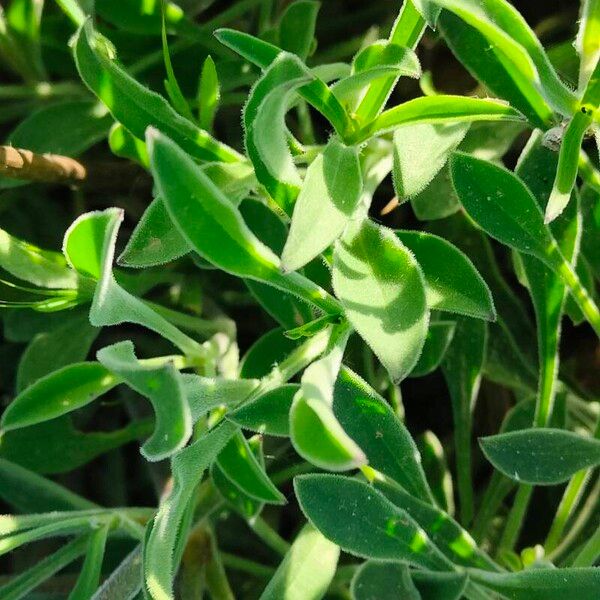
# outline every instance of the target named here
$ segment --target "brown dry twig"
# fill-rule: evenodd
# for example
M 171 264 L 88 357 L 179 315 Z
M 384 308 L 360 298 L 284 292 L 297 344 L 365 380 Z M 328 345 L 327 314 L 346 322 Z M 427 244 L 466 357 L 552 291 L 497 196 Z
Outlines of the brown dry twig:
M 38 182 L 55 183 L 61 182 L 68 183 L 82 182 L 87 176 L 86 168 L 82 164 L 71 158 L 53 154 L 38 154 L 26 149 L 20 149 L 9 146 L 0 146 L 0 176 Z

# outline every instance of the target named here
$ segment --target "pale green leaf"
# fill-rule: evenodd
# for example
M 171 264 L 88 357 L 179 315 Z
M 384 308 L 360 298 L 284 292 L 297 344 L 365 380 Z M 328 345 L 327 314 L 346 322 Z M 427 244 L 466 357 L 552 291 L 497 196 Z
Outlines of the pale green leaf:
M 311 525 L 306 525 L 300 532 L 262 594 L 259 600 L 320 600 L 326 592 L 335 574 L 340 551 L 339 547 L 327 539 Z
M 295 396 L 290 412 L 290 435 L 293 446 L 302 457 L 319 467 L 336 471 L 353 469 L 366 463 L 366 457 L 361 449 L 344 430 L 336 418 L 332 408 L 335 382 L 339 371 L 349 332 L 347 328 L 335 332 L 329 347 L 323 357 L 309 366 L 302 376 L 300 389 Z
M 340 236 L 356 209 L 360 199 L 362 190 L 362 178 L 357 147 L 346 146 L 337 139 L 333 137 L 323 152 L 310 165 L 294 208 L 289 235 L 282 256 L 282 269 L 289 271 L 298 270 L 326 249 Z
M 162 501 L 156 516 L 150 525 L 145 541 L 143 558 L 145 587 L 151 600 L 174 600 L 173 585 L 176 568 L 174 561 L 174 555 L 178 534 L 189 502 L 204 473 L 235 432 L 236 428 L 233 424 L 224 423 L 173 456 L 172 461 L 173 483 L 171 491 Z
M 419 124 L 400 127 L 395 130 L 393 139 L 394 145 L 394 159 L 393 178 L 395 191 L 399 200 L 410 198 L 424 190 L 442 168 L 448 159 L 449 153 L 456 149 L 466 134 L 470 126 L 470 122 L 460 123 L 446 124 Z
M 398 239 L 392 231 L 365 220 L 361 222 L 352 222 L 334 248 L 333 286 L 351 324 L 371 348 L 395 380 L 401 380 L 410 372 L 417 362 L 425 341 L 429 319 L 423 274 L 413 256 Z
M 141 451 L 146 459 L 152 461 L 162 460 L 183 447 L 190 438 L 192 431 L 191 411 L 184 392 L 182 381 L 173 364 L 168 363 L 158 366 L 142 365 L 135 356 L 133 344 L 128 340 L 101 349 L 96 355 L 100 363 L 121 379 L 131 388 L 148 398 L 152 405 L 156 416 L 155 430 L 152 436 L 142 445 Z

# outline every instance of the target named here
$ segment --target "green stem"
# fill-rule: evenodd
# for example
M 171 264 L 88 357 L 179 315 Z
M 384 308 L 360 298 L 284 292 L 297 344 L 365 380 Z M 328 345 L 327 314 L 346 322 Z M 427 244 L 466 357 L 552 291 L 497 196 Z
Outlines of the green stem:
M 234 338 L 236 330 L 235 322 L 226 317 L 218 317 L 210 320 L 204 319 L 183 313 L 163 306 L 147 300 L 143 300 L 147 305 L 174 325 L 181 328 L 208 338 L 217 333 L 225 333 L 229 338 Z
M 491 481 L 487 488 L 476 517 L 471 532 L 475 540 L 479 543 L 483 540 L 490 524 L 504 500 L 515 486 L 514 482 L 506 477 L 497 472 L 495 472 Z
M 389 41 L 402 46 L 413 48 L 417 45 L 426 27 L 425 22 L 411 0 L 405 0 L 389 36 Z M 368 122 L 375 118 L 383 108 L 398 80 L 395 76 L 372 83 L 357 109 L 356 114 L 359 119 Z
M 87 97 L 87 92 L 79 83 L 66 81 L 57 83 L 41 82 L 34 85 L 0 85 L 0 100 L 4 100 L 8 101 L 15 100 L 38 99 L 42 100 L 66 97 Z
M 572 515 L 580 501 L 583 493 L 592 476 L 594 469 L 590 469 L 580 471 L 573 476 L 569 482 L 564 492 L 556 514 L 544 545 L 547 554 L 556 549 L 569 519 Z M 600 439 L 600 419 L 598 419 L 594 433 L 595 439 Z
M 598 505 L 598 500 L 600 497 L 600 478 L 596 482 L 584 504 L 565 536 L 557 547 L 553 551 L 549 553 L 548 558 L 554 562 L 565 553 L 595 513 Z
M 598 193 L 600 193 L 600 173 L 594 166 L 592 162 L 585 152 L 582 149 L 579 159 L 579 174 L 586 184 L 593 188 Z
M 533 490 L 533 486 L 529 485 L 522 485 L 518 488 L 512 508 L 510 512 L 500 541 L 498 550 L 513 550 L 517 542 Z
M 268 546 L 283 556 L 286 554 L 290 547 L 290 546 L 271 526 L 266 523 L 262 517 L 258 516 L 248 522 L 250 527 L 259 538 Z
M 273 285 L 286 292 L 296 295 L 307 302 L 312 304 L 326 313 L 333 314 L 337 314 L 342 313 L 343 309 L 338 301 L 326 291 L 311 280 L 296 272 L 290 272 L 286 273 L 281 273 L 280 281 L 274 281 Z
M 579 502 L 589 479 L 590 471 L 583 470 L 575 474 L 569 482 L 565 490 L 544 545 L 546 554 L 550 553 L 558 546 L 566 525 L 569 519 Z
M 455 431 L 456 464 L 457 474 L 457 483 L 458 495 L 460 502 L 460 521 L 463 526 L 468 526 L 473 518 L 474 510 L 473 482 L 472 477 L 471 442 L 471 419 L 470 414 L 465 416 L 455 415 L 454 421 Z
M 221 552 L 221 559 L 225 567 L 252 575 L 262 579 L 270 579 L 275 572 L 275 568 L 258 563 L 254 561 L 239 557 L 237 555 Z
M 574 567 L 592 567 L 595 563 L 600 555 L 600 527 L 598 527 L 593 535 L 576 557 L 572 565 Z
M 577 274 L 569 262 L 565 259 L 557 248 L 551 251 L 551 258 L 555 265 L 555 269 L 569 290 L 589 323 L 600 339 L 600 311 L 589 293 L 582 284 Z

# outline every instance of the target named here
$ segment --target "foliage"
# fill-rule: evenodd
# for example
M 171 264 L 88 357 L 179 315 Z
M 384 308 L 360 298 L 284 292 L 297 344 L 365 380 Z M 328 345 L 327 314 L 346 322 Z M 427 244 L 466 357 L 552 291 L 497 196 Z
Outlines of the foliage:
M 0 85 L 0 122 L 7 145 L 35 153 L 36 182 L 24 178 L 0 155 L 0 305 L 2 309 L 0 453 L 0 555 L 12 574 L 0 582 L 0 598 L 54 598 L 53 587 L 69 600 L 211 598 L 314 600 L 321 598 L 457 600 L 600 598 L 600 531 L 598 527 L 600 444 L 597 287 L 600 276 L 600 1 L 582 0 L 580 10 L 550 16 L 535 29 L 508 0 L 411 0 L 369 3 L 354 14 L 345 0 L 265 0 L 149 2 L 138 0 L 10 0 L 0 11 L 0 69 L 10 83 Z M 65 156 L 82 162 L 86 177 L 75 184 L 59 167 Z M 455 86 L 436 61 L 461 74 Z

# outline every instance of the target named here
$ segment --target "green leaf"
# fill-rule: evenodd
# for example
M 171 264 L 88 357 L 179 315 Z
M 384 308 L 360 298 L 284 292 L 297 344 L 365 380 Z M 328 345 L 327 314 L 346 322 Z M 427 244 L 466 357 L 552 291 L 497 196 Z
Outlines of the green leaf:
M 409 377 L 421 377 L 431 373 L 437 369 L 441 363 L 454 335 L 455 327 L 455 323 L 448 321 L 437 321 L 430 323 L 423 350 L 417 363 L 410 373 Z
M 548 254 L 556 245 L 548 229 L 544 224 L 542 211 L 532 194 L 516 176 L 507 170 L 488 162 L 457 152 L 451 159 L 452 178 L 461 203 L 471 218 L 478 224 L 493 238 L 521 252 L 534 255 L 545 263 L 549 263 Z
M 262 594 L 259 600 L 320 600 L 326 592 L 335 574 L 340 551 L 339 547 L 325 538 L 320 532 L 310 525 L 306 525 L 300 532 Z
M 282 49 L 295 54 L 305 61 L 310 52 L 314 42 L 315 29 L 317 16 L 320 8 L 320 2 L 309 0 L 299 0 L 289 5 L 282 15 L 279 25 L 279 41 Z
M 173 582 L 175 575 L 174 553 L 179 532 L 186 510 L 196 488 L 206 470 L 236 431 L 236 427 L 229 423 L 224 423 L 173 456 L 172 461 L 173 486 L 169 494 L 164 498 L 154 519 L 149 527 L 144 546 L 144 581 L 147 592 L 152 600 L 173 600 Z
M 90 535 L 85 559 L 80 573 L 74 588 L 69 595 L 69 600 L 88 600 L 98 587 L 101 575 L 105 549 L 109 529 L 107 526 L 103 526 Z
M 71 364 L 40 379 L 17 396 L 4 412 L 0 422 L 2 430 L 5 432 L 50 420 L 82 407 L 88 404 L 117 385 L 121 381 L 100 364 L 93 362 Z
M 346 328 L 334 333 L 328 349 L 321 359 L 311 364 L 305 371 L 302 377 L 300 390 L 295 395 L 289 416 L 290 424 L 290 435 L 293 446 L 302 457 L 319 467 L 330 470 L 341 471 L 353 469 L 366 464 L 366 458 L 362 450 L 344 430 L 336 418 L 332 408 L 335 382 L 340 368 L 343 355 L 350 331 Z
M 16 386 L 17 392 L 21 392 L 41 378 L 63 367 L 85 360 L 92 344 L 99 334 L 100 330 L 91 326 L 85 313 L 75 313 L 64 317 L 64 322 L 53 330 L 37 334 L 24 351 L 18 366 Z
M 442 238 L 424 232 L 408 231 L 397 231 L 396 234 L 404 245 L 413 253 L 423 272 L 427 304 L 431 310 L 447 311 L 485 320 L 495 320 L 496 316 L 492 296 L 488 286 L 476 269 L 470 259 L 457 248 Z
M 34 245 L 12 236 L 0 228 L 0 267 L 15 277 L 41 287 L 53 289 L 76 289 L 81 285 L 81 278 L 69 268 L 64 258 L 60 253 L 39 248 Z
M 518 121 L 522 119 L 521 114 L 502 101 L 440 94 L 435 96 L 429 96 L 413 99 L 385 111 L 356 133 L 346 137 L 347 143 L 361 143 L 375 136 L 392 131 L 401 126 L 412 124 L 445 124 L 481 121 Z
M 472 417 L 479 390 L 485 358 L 487 339 L 487 328 L 484 322 L 468 318 L 462 318 L 457 321 L 453 340 L 445 355 L 442 365 L 442 369 L 451 398 L 454 426 L 454 439 L 456 455 L 461 516 L 461 523 L 468 524 L 473 516 L 473 490 L 471 458 L 471 443 Z
M 600 58 L 600 6 L 597 0 L 583 0 L 581 3 L 581 10 L 578 33 L 575 42 L 575 46 L 580 57 L 579 82 L 579 90 L 583 90 L 587 86 L 589 79 L 597 65 Z
M 459 600 L 464 597 L 463 594 L 468 583 L 468 579 L 466 575 L 462 573 L 442 573 L 430 571 L 414 571 L 411 573 L 414 584 L 421 594 L 423 600 Z
M 91 324 L 97 327 L 115 325 L 125 322 L 135 323 L 154 331 L 170 341 L 187 355 L 200 356 L 205 353 L 203 348 L 143 302 L 119 286 L 112 272 L 112 266 L 118 229 L 123 219 L 123 210 L 114 208 L 110 208 L 100 212 L 84 213 L 67 230 L 63 244 L 63 250 L 68 261 L 78 272 L 98 280 L 95 290 L 89 317 Z
M 285 115 L 296 90 L 311 81 L 312 75 L 305 65 L 294 55 L 282 52 L 265 71 L 251 91 L 244 109 L 243 120 L 245 131 L 245 143 L 247 153 L 253 163 L 257 178 L 280 207 L 289 212 L 299 192 L 302 183 L 288 147 Z
M 404 425 L 396 416 L 386 401 L 380 396 L 364 381 L 349 369 L 343 367 L 335 384 L 333 407 L 334 413 L 344 430 L 364 452 L 370 466 L 396 481 L 412 494 L 428 502 L 431 500 L 431 493 L 421 466 L 419 452 L 410 434 Z
M 429 0 L 433 3 L 454 13 L 486 38 L 495 56 L 516 84 L 525 88 L 534 82 L 550 106 L 565 115 L 573 114 L 576 102 L 576 96 L 561 80 L 552 66 L 541 43 L 520 13 L 507 0 L 489 0 L 482 4 L 474 0 Z
M 448 560 L 455 564 L 465 567 L 474 567 L 492 570 L 498 570 L 497 566 L 491 558 L 479 548 L 469 533 L 445 512 L 413 496 L 396 485 L 381 481 L 375 480 L 375 488 L 396 506 L 407 513 L 414 522 L 418 524 L 436 547 Z
M 108 140 L 109 146 L 114 155 L 136 162 L 145 168 L 149 167 L 149 162 L 145 142 L 135 136 L 130 132 L 120 123 L 116 122 L 111 128 L 109 133 Z
M 310 83 L 300 87 L 297 91 L 305 100 L 330 121 L 337 133 L 341 135 L 351 126 L 347 113 L 334 94 L 316 74 L 312 73 L 310 77 Z M 278 47 L 245 33 L 229 29 L 219 29 L 214 34 L 219 41 L 251 62 L 257 65 L 262 69 L 267 69 L 283 51 Z
M 366 220 L 350 223 L 342 238 L 336 242 L 334 249 L 333 274 L 333 286 L 351 324 L 372 349 L 394 380 L 401 380 L 410 372 L 417 362 L 425 341 L 429 319 L 423 275 L 413 255 L 405 248 L 392 231 Z
M 596 600 L 600 586 L 600 570 L 596 568 L 565 568 L 555 569 L 534 568 L 514 573 L 492 573 L 476 570 L 469 571 L 469 576 L 472 580 L 493 590 L 512 600 L 560 600 L 571 594 L 575 595 L 579 600 Z
M 215 160 L 227 162 L 235 162 L 241 159 L 240 155 L 232 149 L 212 138 L 209 134 L 178 114 L 162 97 L 135 81 L 115 60 L 115 50 L 111 43 L 98 32 L 94 30 L 90 21 L 86 21 L 76 34 L 72 44 L 75 60 L 80 76 L 93 93 L 105 104 L 115 119 L 120 122 L 136 137 L 144 139 L 146 129 L 150 126 L 156 127 L 175 140 L 190 154 L 199 160 Z
M 125 249 L 118 259 L 119 264 L 130 267 L 141 268 L 165 264 L 183 256 L 191 250 L 190 245 L 175 226 L 167 211 L 165 204 L 161 197 L 156 197 L 145 211 L 129 239 Z
M 107 113 L 106 109 L 97 103 L 89 100 L 70 100 L 54 103 L 49 106 L 40 108 L 29 115 L 9 134 L 7 142 L 16 148 L 23 148 L 36 153 L 52 153 L 71 157 L 75 157 L 105 138 L 112 123 L 112 118 Z M 26 181 L 7 179 L 3 177 L 0 183 L 0 188 L 24 185 Z
M 271 370 L 273 366 L 278 364 L 283 360 L 299 345 L 299 341 L 291 339 L 285 336 L 282 328 L 276 328 L 266 333 L 254 342 L 242 359 L 240 367 L 240 377 L 247 378 L 260 378 L 266 376 Z
M 210 54 L 205 60 L 203 64 L 197 93 L 199 125 L 207 131 L 212 132 L 215 115 L 218 109 L 221 97 L 219 80 L 215 64 Z
M 395 130 L 393 139 L 394 145 L 394 163 L 393 174 L 394 188 L 398 199 L 403 200 L 412 197 L 425 189 L 435 176 L 443 167 L 448 159 L 449 154 L 458 147 L 469 129 L 470 123 L 459 123 L 448 124 L 419 124 L 400 127 Z
M 238 432 L 229 441 L 217 457 L 216 462 L 226 477 L 250 497 L 257 500 L 273 504 L 286 504 L 286 499 L 270 480 L 266 474 L 263 467 L 256 458 L 243 435 Z
M 152 423 L 148 421 L 135 421 L 122 428 L 107 432 L 102 431 L 84 432 L 75 429 L 69 415 L 51 419 L 53 420 L 4 433 L 0 447 L 0 456 L 39 473 L 48 474 L 69 472 L 89 462 L 96 457 L 133 441 L 142 439 L 152 432 Z
M 356 572 L 351 583 L 352 600 L 371 600 L 375 598 L 379 600 L 395 600 L 399 598 L 406 600 L 421 600 L 421 595 L 411 579 L 411 572 L 406 564 L 390 562 L 381 562 L 370 560 L 362 565 Z
M 60 485 L 6 459 L 0 458 L 0 472 L 4 485 L 0 487 L 0 497 L 10 506 L 19 512 L 28 513 L 37 513 L 50 511 L 84 510 L 98 508 L 95 504 Z
M 161 198 L 157 196 L 145 211 L 133 232 L 125 249 L 118 259 L 119 264 L 130 267 L 139 268 L 165 264 L 174 260 L 186 254 L 192 250 L 191 246 L 175 226 Z M 210 163 L 199 167 L 221 190 L 233 204 L 238 204 L 251 190 L 256 184 L 251 166 L 243 161 L 238 163 Z
M 358 556 L 383 560 L 401 560 L 416 566 L 438 570 L 448 570 L 452 565 L 432 543 L 421 528 L 405 512 L 394 505 L 379 492 L 366 483 L 336 475 L 323 474 L 298 476 L 294 481 L 295 492 L 302 510 L 313 525 L 345 551 Z
M 592 121 L 591 111 L 582 109 L 586 112 L 577 111 L 565 129 L 560 148 L 559 160 L 553 187 L 545 212 L 545 223 L 549 223 L 562 213 L 568 203 L 577 178 L 581 146 L 585 134 Z
M 553 112 L 544 99 L 534 81 L 518 77 L 514 79 L 508 69 L 504 66 L 493 45 L 490 53 L 490 42 L 480 33 L 456 15 L 448 11 L 442 11 L 438 21 L 439 30 L 450 48 L 458 59 L 478 81 L 482 82 L 493 94 L 505 99 L 527 117 L 528 121 L 539 127 L 545 127 L 553 121 Z
M 244 283 L 263 308 L 280 324 L 285 328 L 296 327 L 301 323 L 310 322 L 314 317 L 310 306 L 295 296 L 258 281 L 246 279 Z M 240 206 L 240 212 L 244 220 L 254 235 L 269 247 L 278 256 L 283 250 L 288 232 L 286 224 L 278 214 L 263 202 L 248 197 Z
M 216 460 L 210 467 L 210 476 L 215 486 L 226 501 L 230 505 L 245 519 L 249 521 L 260 514 L 265 504 L 254 497 L 249 496 L 234 480 L 230 479 L 219 465 Z M 247 445 L 262 468 L 264 468 L 264 460 L 261 436 L 255 436 L 247 440 Z
M 31 597 L 30 592 L 57 573 L 61 571 L 79 557 L 85 553 L 88 543 L 88 535 L 82 535 L 62 546 L 60 549 L 37 562 L 34 566 L 14 577 L 4 585 L 0 587 L 0 594 L 4 600 L 18 600 L 25 597 Z
M 280 259 L 266 246 L 252 234 L 238 211 L 212 182 L 176 144 L 155 130 L 149 130 L 148 139 L 152 171 L 164 202 L 171 217 L 183 236 L 201 257 L 231 274 L 264 282 L 285 291 L 297 294 L 328 312 L 338 312 L 337 303 L 333 304 L 322 289 L 300 276 L 284 275 L 280 272 Z M 176 170 L 179 175 L 175 180 L 171 175 Z
M 600 464 L 600 440 L 563 430 L 539 428 L 504 433 L 480 439 L 481 448 L 488 459 L 500 471 L 514 480 L 537 485 L 554 485 L 567 480 L 579 470 L 592 467 Z
M 141 452 L 148 461 L 156 461 L 164 459 L 183 447 L 192 435 L 192 421 L 190 408 L 185 396 L 181 378 L 172 363 L 156 366 L 142 365 L 135 356 L 133 342 L 125 341 L 101 349 L 97 354 L 99 362 L 121 379 L 130 387 L 147 398 L 152 404 L 156 417 L 154 434 L 142 445 Z
M 297 384 L 286 384 L 259 396 L 254 400 L 227 414 L 227 418 L 245 429 L 268 435 L 289 437 L 289 414 L 294 396 L 301 387 Z
M 358 206 L 363 187 L 358 148 L 346 146 L 334 137 L 330 141 L 323 152 L 310 165 L 294 208 L 289 235 L 282 256 L 282 268 L 287 271 L 298 270 L 326 249 L 339 237 Z

